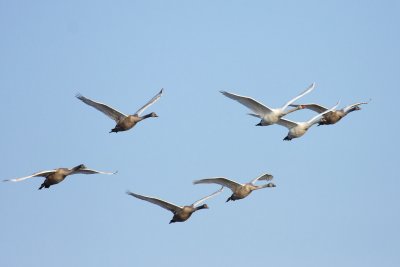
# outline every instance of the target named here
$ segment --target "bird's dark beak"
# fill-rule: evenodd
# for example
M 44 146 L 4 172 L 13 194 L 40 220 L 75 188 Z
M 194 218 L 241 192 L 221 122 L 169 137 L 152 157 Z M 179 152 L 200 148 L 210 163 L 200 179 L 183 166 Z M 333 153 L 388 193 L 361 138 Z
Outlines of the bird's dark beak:
M 261 122 L 255 125 L 256 126 L 262 126 Z

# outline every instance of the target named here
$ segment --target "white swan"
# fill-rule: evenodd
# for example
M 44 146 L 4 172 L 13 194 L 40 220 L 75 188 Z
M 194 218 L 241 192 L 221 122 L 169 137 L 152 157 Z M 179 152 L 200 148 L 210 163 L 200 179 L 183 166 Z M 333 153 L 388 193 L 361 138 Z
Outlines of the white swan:
M 295 101 L 309 93 L 315 88 L 315 83 L 312 83 L 306 90 L 299 95 L 289 101 L 283 106 L 279 108 L 274 109 L 266 106 L 257 101 L 252 98 L 231 93 L 224 91 L 220 91 L 223 95 L 236 101 L 237 101 L 248 108 L 255 113 L 248 114 L 256 117 L 261 119 L 260 123 L 256 126 L 266 126 L 271 125 L 277 123 L 280 118 L 288 114 L 302 108 L 298 107 L 290 110 L 286 110 L 287 107 Z
M 322 116 L 327 113 L 335 109 L 339 104 L 339 101 L 336 105 L 329 109 L 324 112 L 317 115 L 308 121 L 304 122 L 295 122 L 285 119 L 281 119 L 276 123 L 289 129 L 289 133 L 288 134 L 283 140 L 289 141 L 289 140 L 303 136 L 311 126 L 319 122 Z
M 258 180 L 262 180 L 269 181 L 273 179 L 273 176 L 269 174 L 264 174 L 260 176 L 247 183 L 243 184 L 233 181 L 223 177 L 217 177 L 205 179 L 197 180 L 193 181 L 194 184 L 207 184 L 212 183 L 221 185 L 230 188 L 233 193 L 226 201 L 227 202 L 231 200 L 233 201 L 247 197 L 252 191 L 268 187 L 275 187 L 275 184 L 269 183 L 260 186 L 254 185 Z

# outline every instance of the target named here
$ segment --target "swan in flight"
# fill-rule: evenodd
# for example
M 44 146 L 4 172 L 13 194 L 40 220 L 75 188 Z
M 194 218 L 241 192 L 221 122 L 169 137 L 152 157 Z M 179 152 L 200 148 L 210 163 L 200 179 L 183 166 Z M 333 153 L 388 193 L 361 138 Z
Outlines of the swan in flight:
M 339 110 L 333 110 L 323 115 L 321 119 L 318 123 L 318 126 L 323 125 L 329 125 L 337 123 L 340 120 L 351 112 L 356 111 L 361 109 L 359 106 L 363 104 L 367 104 L 370 102 L 358 102 L 360 103 L 355 103 L 345 107 Z M 317 104 L 302 104 L 300 105 L 296 104 L 292 104 L 289 106 L 295 107 L 299 107 L 302 109 L 309 109 L 318 113 L 322 113 L 329 109 L 327 108 Z
M 303 136 L 307 131 L 310 127 L 319 122 L 322 117 L 327 113 L 335 109 L 339 104 L 339 101 L 336 105 L 329 109 L 317 115 L 308 121 L 304 122 L 295 122 L 285 119 L 281 119 L 276 123 L 289 129 L 288 135 L 282 140 L 289 141 L 293 139 L 293 138 L 297 138 Z
M 146 196 L 141 195 L 127 191 L 127 194 L 142 200 L 152 203 L 170 211 L 174 214 L 170 224 L 177 222 L 183 222 L 190 218 L 192 214 L 198 210 L 205 209 L 209 208 L 207 204 L 197 206 L 208 199 L 213 197 L 219 194 L 223 191 L 223 187 L 212 194 L 205 197 L 197 201 L 190 205 L 186 206 L 179 206 L 157 198 Z
M 94 101 L 79 94 L 76 95 L 77 98 L 86 104 L 100 111 L 116 122 L 116 126 L 109 132 L 115 132 L 126 131 L 132 128 L 139 122 L 145 119 L 153 117 L 158 117 L 156 113 L 152 112 L 144 116 L 140 116 L 143 111 L 150 106 L 156 102 L 161 96 L 163 92 L 162 88 L 161 91 L 142 107 L 132 115 L 126 115 L 107 105 L 99 102 Z
M 116 172 L 106 172 L 98 171 L 86 168 L 85 164 L 81 164 L 77 166 L 70 169 L 68 168 L 59 168 L 51 170 L 41 171 L 28 176 L 23 177 L 19 178 L 3 180 L 5 182 L 19 182 L 30 178 L 37 177 L 45 177 L 45 180 L 38 189 L 41 190 L 44 186 L 44 188 L 48 188 L 53 185 L 62 182 L 68 175 L 81 174 L 106 174 L 110 175 L 112 174 L 116 174 Z
M 312 83 L 306 90 L 294 98 L 289 101 L 283 106 L 280 108 L 276 108 L 274 109 L 266 106 L 257 101 L 252 98 L 231 93 L 224 91 L 220 91 L 223 95 L 236 101 L 237 101 L 248 108 L 255 113 L 250 113 L 249 115 L 262 119 L 256 126 L 266 126 L 271 125 L 277 123 L 280 118 L 288 114 L 302 108 L 298 107 L 287 110 L 288 106 L 294 102 L 312 91 L 315 87 L 315 83 Z
M 252 191 L 264 188 L 271 187 L 276 187 L 276 185 L 272 183 L 268 183 L 260 186 L 254 184 L 259 180 L 269 181 L 273 179 L 273 176 L 269 174 L 264 174 L 260 176 L 247 183 L 243 184 L 234 181 L 223 177 L 217 177 L 198 180 L 193 181 L 194 184 L 218 184 L 229 188 L 233 193 L 225 202 L 232 201 L 242 199 L 248 196 Z

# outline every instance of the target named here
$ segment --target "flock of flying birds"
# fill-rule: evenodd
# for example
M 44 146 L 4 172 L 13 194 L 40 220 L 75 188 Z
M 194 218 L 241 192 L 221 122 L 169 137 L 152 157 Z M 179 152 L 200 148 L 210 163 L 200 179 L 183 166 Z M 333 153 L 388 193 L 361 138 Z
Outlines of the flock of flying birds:
M 294 104 L 294 102 L 314 90 L 316 84 L 314 82 L 303 92 L 286 103 L 280 108 L 271 108 L 249 97 L 239 95 L 224 91 L 220 91 L 223 95 L 240 103 L 252 111 L 249 115 L 262 119 L 256 126 L 268 126 L 273 124 L 277 124 L 286 127 L 289 131 L 287 135 L 283 140 L 289 140 L 303 136 L 311 126 L 318 123 L 318 125 L 328 125 L 336 123 L 351 112 L 362 109 L 358 106 L 369 102 L 361 102 L 350 105 L 339 110 L 336 109 L 339 104 L 339 102 L 331 108 L 327 108 L 317 104 Z M 144 200 L 159 206 L 172 212 L 173 217 L 170 223 L 186 221 L 195 211 L 208 208 L 207 204 L 199 205 L 207 200 L 221 193 L 225 187 L 229 188 L 233 193 L 225 202 L 246 198 L 252 191 L 265 188 L 275 187 L 274 183 L 270 182 L 260 185 L 256 185 L 256 181 L 271 181 L 273 176 L 265 173 L 247 183 L 242 184 L 223 177 L 216 177 L 194 181 L 193 184 L 217 184 L 222 186 L 219 190 L 187 206 L 179 206 L 157 198 L 141 195 L 127 191 L 127 194 L 142 200 Z M 90 99 L 78 94 L 76 96 L 79 100 L 103 113 L 116 122 L 115 128 L 111 129 L 110 133 L 130 130 L 139 122 L 145 119 L 150 118 L 158 117 L 156 113 L 152 112 L 142 116 L 141 115 L 146 109 L 157 101 L 163 95 L 163 88 L 161 91 L 135 113 L 132 115 L 126 115 L 107 105 Z M 44 177 L 45 179 L 38 189 L 47 188 L 63 181 L 67 176 L 77 174 L 105 174 L 112 175 L 118 172 L 107 172 L 88 169 L 85 165 L 81 164 L 72 168 L 59 168 L 51 170 L 41 171 L 28 176 L 12 179 L 8 179 L 3 181 L 17 182 L 36 177 Z M 301 109 L 309 109 L 318 113 L 318 114 L 309 120 L 304 122 L 295 122 L 283 118 L 285 115 Z

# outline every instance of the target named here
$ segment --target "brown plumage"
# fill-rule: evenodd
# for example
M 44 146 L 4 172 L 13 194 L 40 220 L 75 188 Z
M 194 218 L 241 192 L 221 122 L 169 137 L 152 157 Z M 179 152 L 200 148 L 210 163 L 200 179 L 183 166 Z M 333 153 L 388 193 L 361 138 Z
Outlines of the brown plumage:
M 233 193 L 226 201 L 227 202 L 231 200 L 233 201 L 245 198 L 246 197 L 251 194 L 252 191 L 268 187 L 275 187 L 275 184 L 269 183 L 260 186 L 254 185 L 258 180 L 262 180 L 269 181 L 273 179 L 273 176 L 269 174 L 264 174 L 254 179 L 248 183 L 242 184 L 236 182 L 226 178 L 221 177 L 217 177 L 205 179 L 197 180 L 192 183 L 197 184 L 207 184 L 212 183 L 221 185 L 230 188 Z
M 183 222 L 190 218 L 193 213 L 199 210 L 204 209 L 208 209 L 208 205 L 205 204 L 198 206 L 199 204 L 212 197 L 213 197 L 222 192 L 223 188 L 220 189 L 212 194 L 201 199 L 188 206 L 178 206 L 174 204 L 165 201 L 157 198 L 145 196 L 134 193 L 127 191 L 127 194 L 142 200 L 152 203 L 170 211 L 174 214 L 172 219 L 171 219 L 170 223 L 179 222 Z
M 38 172 L 31 175 L 19 178 L 11 179 L 4 180 L 4 182 L 8 181 L 13 182 L 19 182 L 29 178 L 38 177 L 45 177 L 44 181 L 38 189 L 40 190 L 43 188 L 48 188 L 53 185 L 62 182 L 67 176 L 77 174 L 114 174 L 117 172 L 103 172 L 90 169 L 87 169 L 85 165 L 81 164 L 77 166 L 70 169 L 66 168 L 59 168 L 51 170 Z
M 158 100 L 161 96 L 163 92 L 162 88 L 161 91 L 142 107 L 133 115 L 126 115 L 107 105 L 99 102 L 94 101 L 79 94 L 75 96 L 83 102 L 88 105 L 100 111 L 116 122 L 116 126 L 109 133 L 114 132 L 116 133 L 122 131 L 126 131 L 132 128 L 139 122 L 145 119 L 152 117 L 158 117 L 156 113 L 152 112 L 143 116 L 139 115 L 147 108 Z
M 338 122 L 350 113 L 361 109 L 359 106 L 363 104 L 367 104 L 370 102 L 360 102 L 358 103 L 352 104 L 339 110 L 335 110 L 328 112 L 322 116 L 322 117 L 318 123 L 318 126 L 323 125 L 329 125 L 334 124 Z M 322 106 L 317 104 L 293 104 L 289 106 L 296 107 L 303 109 L 309 109 L 318 113 L 322 113 L 328 110 L 328 108 Z

